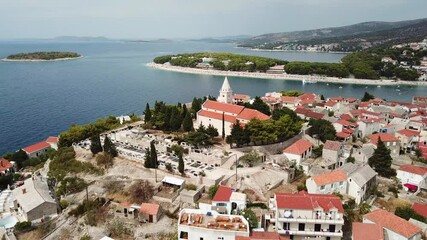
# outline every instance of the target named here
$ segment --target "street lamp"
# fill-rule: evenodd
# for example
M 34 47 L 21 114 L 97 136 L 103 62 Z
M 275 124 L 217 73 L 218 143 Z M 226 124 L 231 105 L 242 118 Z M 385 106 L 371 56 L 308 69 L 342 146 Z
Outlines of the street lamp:
M 236 190 L 237 188 L 237 183 L 238 179 L 237 174 L 238 162 L 237 153 L 235 154 L 236 160 L 235 159 L 236 165 L 235 167 L 236 171 L 236 175 L 235 173 L 236 177 Z

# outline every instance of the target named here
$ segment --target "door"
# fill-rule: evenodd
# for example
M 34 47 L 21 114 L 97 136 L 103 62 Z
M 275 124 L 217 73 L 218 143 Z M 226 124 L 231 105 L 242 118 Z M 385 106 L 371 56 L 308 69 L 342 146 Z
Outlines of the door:
M 153 221 L 153 215 L 149 215 L 149 222 L 152 223 Z
M 337 226 L 333 225 L 329 225 L 329 232 L 335 232 L 335 227 Z

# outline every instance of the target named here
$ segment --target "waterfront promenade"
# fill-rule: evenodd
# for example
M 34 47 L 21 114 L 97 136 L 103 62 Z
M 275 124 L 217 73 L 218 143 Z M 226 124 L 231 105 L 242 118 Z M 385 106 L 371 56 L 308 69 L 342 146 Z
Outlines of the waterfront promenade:
M 378 80 L 364 79 L 346 78 L 328 77 L 322 76 L 308 75 L 280 74 L 276 74 L 253 72 L 243 72 L 225 71 L 209 69 L 205 69 L 189 68 L 169 65 L 161 64 L 157 64 L 152 62 L 147 64 L 146 66 L 158 69 L 177 72 L 193 74 L 198 74 L 218 76 L 243 77 L 252 78 L 275 79 L 283 80 L 302 81 L 321 82 L 339 84 L 349 84 L 372 85 L 402 85 L 423 86 L 427 86 L 427 82 L 415 81 L 387 80 Z

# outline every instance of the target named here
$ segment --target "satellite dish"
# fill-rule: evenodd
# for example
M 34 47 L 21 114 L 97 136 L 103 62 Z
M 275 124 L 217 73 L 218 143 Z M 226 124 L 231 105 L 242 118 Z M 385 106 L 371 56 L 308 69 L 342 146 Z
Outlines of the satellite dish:
M 288 218 L 291 217 L 292 213 L 291 211 L 285 211 L 284 213 L 284 217 Z

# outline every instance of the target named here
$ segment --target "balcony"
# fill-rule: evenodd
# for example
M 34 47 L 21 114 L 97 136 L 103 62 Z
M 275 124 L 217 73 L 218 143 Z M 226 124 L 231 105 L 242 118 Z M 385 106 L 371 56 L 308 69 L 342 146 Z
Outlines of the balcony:
M 279 229 L 276 231 L 280 234 L 288 235 L 301 236 L 316 236 L 335 237 L 343 237 L 343 232 L 340 230 L 334 231 L 336 232 L 322 231 L 315 231 L 311 229 L 303 231 L 295 230 L 287 230 Z
M 303 223 L 322 224 L 333 224 L 342 225 L 345 223 L 344 222 L 343 218 L 339 218 L 325 217 L 322 218 L 320 217 L 316 219 L 316 218 L 296 217 L 297 218 L 290 216 L 292 217 L 287 218 L 283 217 L 279 217 L 278 220 L 279 222 L 298 223 Z

